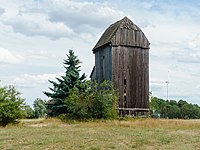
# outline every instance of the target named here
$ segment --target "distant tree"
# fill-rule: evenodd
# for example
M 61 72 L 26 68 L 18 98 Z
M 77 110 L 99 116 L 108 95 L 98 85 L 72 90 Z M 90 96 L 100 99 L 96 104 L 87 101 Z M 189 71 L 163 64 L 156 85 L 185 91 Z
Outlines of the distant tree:
M 155 98 L 156 100 L 157 107 L 157 111 L 156 112 L 160 113 L 160 114 L 162 118 L 166 118 L 167 116 L 166 117 L 167 109 L 167 101 L 164 100 L 160 98 Z
M 186 104 L 189 104 L 187 102 L 183 100 L 179 100 L 178 102 L 178 106 L 181 107 Z
M 28 105 L 25 105 L 24 109 L 25 111 L 25 116 L 23 117 L 28 118 L 35 118 L 35 114 L 33 109 Z
M 46 102 L 41 99 L 42 98 L 37 98 L 34 102 L 33 106 L 34 110 L 34 117 L 37 118 L 41 118 L 45 116 L 47 112 L 46 106 Z
M 195 105 L 190 104 L 186 103 L 188 104 L 184 104 L 181 108 L 181 112 L 182 118 L 187 119 L 196 119 L 200 118 L 200 108 Z
M 176 118 L 180 118 L 181 116 L 180 108 L 176 105 L 167 105 L 166 108 L 165 117 L 169 118 L 170 119 Z
M 152 95 L 151 100 L 149 104 L 151 110 L 158 111 L 159 109 L 159 105 L 158 98 L 157 97 L 153 97 Z
M 84 74 L 80 76 L 80 64 L 81 62 L 74 53 L 74 51 L 73 50 L 69 50 L 69 54 L 67 54 L 67 58 L 68 59 L 64 60 L 64 68 L 66 69 L 65 74 L 64 76 L 61 76 L 61 78 L 56 78 L 57 80 L 57 82 L 51 81 L 49 80 L 50 83 L 53 84 L 53 88 L 48 88 L 52 91 L 50 92 L 44 92 L 44 94 L 53 99 L 54 103 L 48 104 L 47 102 L 47 109 L 51 110 L 50 113 L 47 114 L 51 116 L 56 116 L 58 115 L 66 112 L 66 107 L 64 103 L 64 101 L 69 95 L 70 89 L 74 88 L 75 86 L 81 90 L 82 88 L 83 87 L 77 85 L 81 85 L 80 83 L 84 82 L 85 78 L 86 78 L 85 74 Z
M 178 104 L 176 100 L 171 100 L 167 102 L 171 105 L 179 106 L 178 105 Z
M 10 85 L 11 86 L 5 87 L 0 87 L 0 125 L 2 126 L 6 126 L 8 124 L 16 121 L 16 119 L 23 117 L 25 112 L 24 110 L 25 102 L 24 104 L 24 99 L 20 97 L 20 91 L 19 93 L 15 87 Z
M 196 104 L 194 104 L 193 107 L 193 112 L 192 110 L 193 114 L 193 119 L 199 119 L 200 117 L 200 107 Z

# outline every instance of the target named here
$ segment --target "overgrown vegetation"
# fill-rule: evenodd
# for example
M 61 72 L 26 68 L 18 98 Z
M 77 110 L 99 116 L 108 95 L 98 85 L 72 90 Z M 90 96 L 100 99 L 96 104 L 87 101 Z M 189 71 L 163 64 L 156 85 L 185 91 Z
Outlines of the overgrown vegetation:
M 0 126 L 5 126 L 9 124 L 10 123 L 15 123 L 16 121 L 16 119 L 25 118 L 37 118 L 44 117 L 46 113 L 46 108 L 45 103 L 46 102 L 39 98 L 37 98 L 34 102 L 33 110 L 29 105 L 28 106 L 25 102 L 25 99 L 21 98 L 21 93 L 12 85 L 8 85 L 10 86 L 1 87 L 0 85 Z
M 99 86 L 96 84 L 92 83 L 92 85 L 90 81 L 89 81 L 82 83 L 83 90 L 79 90 L 79 88 L 75 87 L 74 88 L 70 90 L 70 92 L 69 96 L 65 99 L 65 103 L 67 110 L 65 115 L 67 118 L 76 119 L 89 119 L 93 118 L 98 119 L 109 119 L 116 118 L 117 115 L 116 110 L 116 103 L 118 98 L 115 92 L 111 83 L 105 81 Z
M 24 109 L 25 105 L 24 99 L 20 97 L 20 94 L 14 86 L 8 86 L 6 87 L 0 87 L 0 125 L 2 126 L 6 126 L 7 124 L 15 122 L 16 119 L 21 118 L 23 117 L 25 113 Z
M 200 117 L 200 108 L 198 105 L 194 104 L 190 104 L 183 100 L 179 100 L 178 102 L 174 100 L 164 100 L 160 98 L 154 97 L 152 97 L 150 104 L 150 109 L 151 109 L 153 114 L 152 115 L 153 117 L 157 117 L 173 119 L 173 118 L 186 119 L 199 119 Z
M 86 78 L 85 74 L 84 74 L 80 76 L 80 64 L 81 62 L 76 55 L 75 55 L 73 50 L 69 50 L 69 54 L 67 54 L 67 58 L 68 59 L 64 60 L 64 68 L 66 69 L 65 74 L 64 76 L 61 76 L 61 78 L 56 78 L 57 80 L 57 82 L 51 81 L 49 79 L 49 81 L 53 86 L 53 88 L 48 88 L 52 91 L 50 92 L 44 92 L 44 94 L 51 98 L 52 98 L 53 103 L 47 103 L 47 108 L 52 111 L 50 111 L 48 112 L 48 116 L 58 116 L 58 115 L 66 113 L 66 107 L 64 101 L 69 95 L 70 94 L 70 90 L 74 88 L 75 86 L 81 90 L 82 88 L 83 87 L 79 86 L 81 83 L 85 82 L 85 78 Z
M 25 105 L 24 109 L 25 113 L 24 117 L 23 118 L 31 119 L 36 118 L 41 118 L 45 117 L 47 112 L 46 105 L 46 101 L 40 98 L 36 98 L 33 103 L 33 107 L 32 109 L 29 105 Z
M 80 64 L 81 62 L 71 49 L 69 50 L 69 54 L 67 54 L 67 58 L 64 62 L 64 66 L 66 70 L 65 72 L 65 76 L 61 76 L 61 78 L 56 78 L 58 82 L 48 81 L 53 84 L 53 88 L 49 89 L 53 92 L 44 92 L 48 97 L 53 98 L 47 102 L 47 106 L 48 112 L 48 116 L 56 116 L 63 115 L 59 117 L 63 119 L 66 118 L 77 119 L 81 120 L 94 118 L 97 119 L 103 118 L 105 119 L 112 118 L 116 118 L 116 103 L 117 97 L 115 92 L 111 83 L 105 82 L 100 85 L 85 80 L 86 76 L 84 74 L 80 76 Z

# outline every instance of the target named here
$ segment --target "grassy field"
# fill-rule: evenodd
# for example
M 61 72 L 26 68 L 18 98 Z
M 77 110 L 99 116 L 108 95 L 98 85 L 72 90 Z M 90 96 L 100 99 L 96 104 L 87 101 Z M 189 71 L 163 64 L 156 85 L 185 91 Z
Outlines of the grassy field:
M 64 123 L 56 119 L 39 119 L 37 120 L 22 120 L 18 125 L 12 126 L 11 125 L 4 128 L 0 128 L 0 149 L 18 150 L 18 149 L 22 150 L 26 149 L 37 150 L 47 150 L 56 149 L 54 150 L 70 149 L 74 150 L 79 149 L 93 150 L 106 149 L 117 149 L 121 150 L 125 149 L 137 149 L 146 150 L 167 149 L 190 150 L 194 149 L 195 150 L 200 149 L 200 120 L 173 120 L 151 119 L 133 119 L 126 121 L 120 121 L 116 120 L 112 121 L 98 121 L 84 122 Z

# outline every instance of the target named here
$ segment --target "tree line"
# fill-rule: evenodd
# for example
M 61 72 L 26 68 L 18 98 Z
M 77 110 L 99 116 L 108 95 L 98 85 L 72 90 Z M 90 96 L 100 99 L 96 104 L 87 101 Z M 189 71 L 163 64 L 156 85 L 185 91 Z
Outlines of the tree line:
M 165 100 L 160 98 L 154 97 L 152 97 L 151 100 L 150 104 L 151 116 L 154 117 L 167 118 L 171 119 L 175 118 L 182 119 L 199 119 L 200 117 L 200 108 L 197 104 L 193 104 L 189 103 L 184 100 L 178 100 L 180 101 L 172 100 Z

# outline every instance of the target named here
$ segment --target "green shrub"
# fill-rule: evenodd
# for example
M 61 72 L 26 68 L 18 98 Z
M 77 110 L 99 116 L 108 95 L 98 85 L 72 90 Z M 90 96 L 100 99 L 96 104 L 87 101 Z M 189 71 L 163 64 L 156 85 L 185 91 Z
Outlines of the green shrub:
M 25 114 L 24 105 L 25 107 L 24 99 L 21 98 L 19 93 L 14 86 L 9 86 L 7 87 L 0 87 L 0 124 L 1 126 L 5 126 L 10 123 L 12 123 L 16 121 L 16 119 L 23 117 Z
M 99 86 L 96 85 L 98 84 L 93 84 L 89 81 L 85 82 L 78 86 L 80 86 L 84 87 L 84 90 L 80 90 L 80 88 L 76 88 L 76 87 L 71 90 L 69 96 L 65 99 L 65 103 L 67 110 L 66 116 L 69 118 L 76 119 L 82 119 L 80 120 L 93 118 L 96 119 L 102 119 L 100 118 L 107 119 L 111 119 L 116 117 L 117 116 L 116 107 L 117 97 L 112 85 L 112 84 L 105 81 Z
M 101 119 L 99 118 L 110 119 L 115 118 L 117 116 L 116 107 L 118 97 L 117 96 L 115 92 L 111 83 L 111 82 L 104 81 L 98 88 L 95 89 L 98 89 L 94 92 L 95 94 L 93 102 L 93 113 L 92 111 L 93 118 L 96 118 Z

